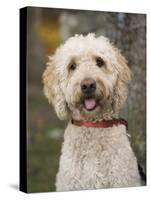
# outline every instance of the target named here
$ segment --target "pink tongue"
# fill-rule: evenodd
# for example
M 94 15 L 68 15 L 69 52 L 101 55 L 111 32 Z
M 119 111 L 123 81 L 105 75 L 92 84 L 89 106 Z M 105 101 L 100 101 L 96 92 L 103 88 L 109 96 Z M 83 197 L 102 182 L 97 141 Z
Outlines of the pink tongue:
M 96 104 L 96 103 L 95 99 L 91 99 L 93 98 L 89 99 L 85 99 L 84 102 L 86 109 L 90 109 L 89 110 L 94 108 Z

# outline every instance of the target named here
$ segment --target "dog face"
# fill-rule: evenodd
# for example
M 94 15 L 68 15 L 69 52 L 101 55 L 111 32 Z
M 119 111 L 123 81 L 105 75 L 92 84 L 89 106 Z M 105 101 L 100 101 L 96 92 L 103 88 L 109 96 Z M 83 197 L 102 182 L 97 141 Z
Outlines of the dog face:
M 89 34 L 86 36 L 78 35 L 69 39 L 64 45 L 58 48 L 54 56 L 50 58 L 50 61 L 46 70 L 43 76 L 44 86 L 44 90 L 46 95 L 50 102 L 52 102 L 58 115 L 61 119 L 65 118 L 69 115 L 69 116 L 77 119 L 92 120 L 96 120 L 104 118 L 106 119 L 117 115 L 125 100 L 127 96 L 127 84 L 130 79 L 130 71 L 128 67 L 124 58 L 117 49 L 113 47 L 107 39 L 103 37 L 95 38 L 94 34 Z

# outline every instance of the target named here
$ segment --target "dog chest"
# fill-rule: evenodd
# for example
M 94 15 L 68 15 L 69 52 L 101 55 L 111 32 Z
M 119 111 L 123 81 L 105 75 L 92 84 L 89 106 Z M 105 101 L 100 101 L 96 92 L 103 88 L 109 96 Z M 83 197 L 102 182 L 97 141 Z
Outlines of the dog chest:
M 132 169 L 131 163 L 133 163 L 133 168 L 137 163 L 133 160 L 134 156 L 126 135 L 126 131 L 124 126 L 116 127 L 101 130 L 96 128 L 89 128 L 89 129 L 81 127 L 72 127 L 68 126 L 65 133 L 64 138 L 64 142 L 62 148 L 62 154 L 60 160 L 60 165 L 58 174 L 57 178 L 63 179 L 64 183 L 69 190 L 73 184 L 73 189 L 86 189 L 103 188 L 113 186 L 114 182 L 120 181 L 118 177 L 124 176 L 128 171 L 128 167 Z M 119 170 L 120 175 L 117 174 Z M 126 182 L 126 179 L 123 181 Z

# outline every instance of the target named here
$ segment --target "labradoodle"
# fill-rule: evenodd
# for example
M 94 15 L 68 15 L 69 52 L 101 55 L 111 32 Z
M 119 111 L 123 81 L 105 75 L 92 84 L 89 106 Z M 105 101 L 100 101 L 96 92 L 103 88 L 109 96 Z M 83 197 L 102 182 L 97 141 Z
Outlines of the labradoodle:
M 103 188 L 124 187 L 137 186 L 141 185 L 140 175 L 139 175 L 136 158 L 130 145 L 127 134 L 127 122 L 119 117 L 119 112 L 127 98 L 128 88 L 128 84 L 131 78 L 131 73 L 126 61 L 117 48 L 112 45 L 107 38 L 101 36 L 96 38 L 94 34 L 88 34 L 87 36 L 77 35 L 68 39 L 64 45 L 57 49 L 55 54 L 50 58 L 43 76 L 44 92 L 50 103 L 52 103 L 59 118 L 62 119 L 68 119 L 69 122 L 64 134 L 64 138 L 59 165 L 59 170 L 56 179 L 56 190 L 61 191 L 95 189 Z

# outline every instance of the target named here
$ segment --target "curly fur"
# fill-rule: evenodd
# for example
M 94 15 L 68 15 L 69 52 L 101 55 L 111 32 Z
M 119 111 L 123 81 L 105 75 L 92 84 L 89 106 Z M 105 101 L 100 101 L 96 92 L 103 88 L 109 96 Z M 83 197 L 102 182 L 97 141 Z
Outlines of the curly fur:
M 72 118 L 80 120 L 90 120 L 92 121 L 106 119 L 118 118 L 119 112 L 126 100 L 128 91 L 128 84 L 131 78 L 131 72 L 124 57 L 121 54 L 118 49 L 111 44 L 107 38 L 101 36 L 101 37 L 96 38 L 94 34 L 88 34 L 87 36 L 77 35 L 68 39 L 65 44 L 59 47 L 49 61 L 46 69 L 43 75 L 44 92 L 50 103 L 52 103 L 55 108 L 57 114 L 60 119 L 68 119 L 69 123 L 64 134 L 64 142 L 62 148 L 62 152 L 60 160 L 59 171 L 56 180 L 56 187 L 57 191 L 89 189 L 112 187 L 136 186 L 141 184 L 135 156 L 130 146 L 127 136 L 125 127 L 122 125 L 114 126 L 110 128 L 97 128 L 75 127 L 70 121 Z M 89 77 L 96 81 L 96 96 L 98 105 L 94 110 L 90 112 L 83 108 L 81 101 L 83 97 L 80 85 L 82 80 Z M 102 68 L 98 68 L 95 61 L 95 57 L 99 56 L 104 60 L 104 65 Z M 74 72 L 69 69 L 72 62 L 76 62 L 77 68 Z

